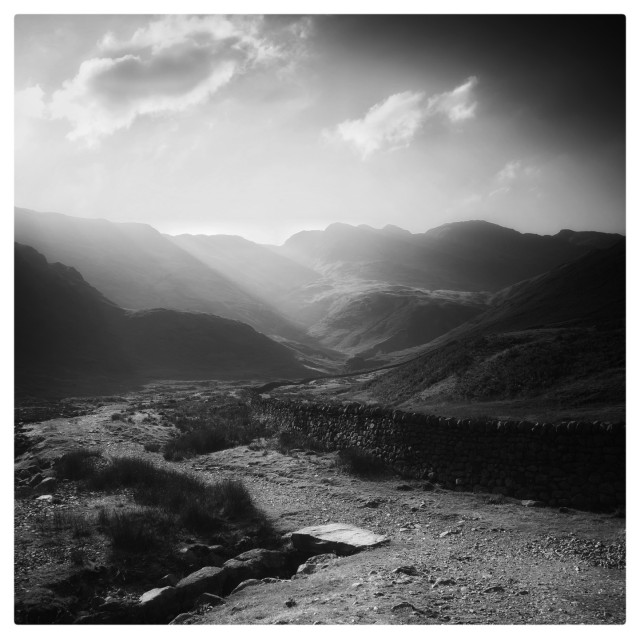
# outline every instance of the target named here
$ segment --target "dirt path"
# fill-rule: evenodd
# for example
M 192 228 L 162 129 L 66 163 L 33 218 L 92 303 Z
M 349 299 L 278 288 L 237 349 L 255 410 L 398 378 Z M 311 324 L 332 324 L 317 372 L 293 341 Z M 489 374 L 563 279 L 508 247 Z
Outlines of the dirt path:
M 255 451 L 242 447 L 194 459 L 184 465 L 213 478 L 242 475 L 259 504 L 285 532 L 305 526 L 333 522 L 350 523 L 390 537 L 389 545 L 339 560 L 317 573 L 289 581 L 257 586 L 231 596 L 227 604 L 198 619 L 200 623 L 379 623 L 496 623 L 511 624 L 624 623 L 625 610 L 625 570 L 593 565 L 607 562 L 607 548 L 624 540 L 624 520 L 594 514 L 522 507 L 520 503 L 487 504 L 489 497 L 465 493 L 423 491 L 423 482 L 363 481 L 335 472 L 332 455 L 283 455 L 274 451 Z M 407 566 L 407 572 L 393 572 Z M 293 599 L 297 605 L 286 606 Z
M 470 493 L 424 490 L 424 482 L 393 479 L 366 481 L 336 471 L 333 454 L 282 453 L 252 444 L 169 465 L 189 469 L 214 481 L 227 477 L 242 478 L 258 504 L 284 534 L 306 526 L 332 522 L 350 523 L 390 537 L 387 545 L 349 557 L 339 558 L 314 574 L 274 583 L 263 583 L 229 596 L 226 605 L 192 614 L 186 622 L 208 624 L 444 624 L 620 624 L 625 622 L 625 570 L 619 566 L 624 553 L 625 519 L 570 510 L 526 508 L 518 502 Z M 18 468 L 36 458 L 52 460 L 69 450 L 82 446 L 100 449 L 103 453 L 149 455 L 159 464 L 167 464 L 159 453 L 145 452 L 144 444 L 165 442 L 175 430 L 164 423 L 159 411 L 136 396 L 94 407 L 90 414 L 25 425 L 25 431 L 35 444 L 18 462 Z M 28 588 L 35 564 L 47 558 L 30 559 L 29 529 L 36 510 L 48 507 L 31 500 L 16 500 L 16 544 L 17 578 L 21 587 Z M 134 405 L 137 409 L 122 419 L 111 417 Z M 51 563 L 51 570 L 57 570 L 62 558 Z M 61 492 L 61 500 L 74 498 Z

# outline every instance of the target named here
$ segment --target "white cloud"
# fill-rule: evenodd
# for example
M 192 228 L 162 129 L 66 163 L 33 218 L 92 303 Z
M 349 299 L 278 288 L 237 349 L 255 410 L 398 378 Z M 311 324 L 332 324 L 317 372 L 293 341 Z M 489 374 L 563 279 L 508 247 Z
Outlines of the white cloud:
M 74 79 L 66 80 L 61 88 L 53 93 L 47 111 L 49 118 L 68 120 L 72 127 L 68 137 L 72 140 L 82 140 L 91 146 L 117 131 L 131 126 L 137 118 L 147 115 L 177 113 L 204 103 L 236 76 L 258 66 L 287 61 L 290 53 L 286 37 L 277 43 L 264 32 L 264 19 L 254 16 L 225 17 L 221 16 L 166 16 L 150 22 L 127 39 L 121 40 L 111 33 L 106 34 L 98 44 L 102 56 L 83 61 Z
M 253 60 L 265 60 L 283 54 L 277 45 L 261 35 L 264 19 L 259 16 L 232 16 L 212 15 L 206 16 L 168 15 L 152 21 L 147 25 L 136 30 L 129 40 L 120 40 L 112 33 L 107 33 L 98 44 L 102 51 L 118 54 L 124 51 L 129 52 L 150 49 L 154 54 L 188 42 L 204 46 L 223 41 L 232 41 L 235 48 L 244 51 L 247 56 Z
M 343 122 L 333 129 L 324 132 L 326 138 L 338 140 L 348 144 L 364 159 L 381 150 L 390 150 L 408 146 L 426 121 L 439 115 L 444 117 L 454 124 L 475 117 L 476 103 L 473 92 L 478 80 L 473 76 L 463 84 L 451 91 L 435 95 L 426 99 L 424 92 L 407 91 L 392 95 L 370 108 L 363 118 Z
M 82 139 L 90 145 L 94 145 L 102 138 L 131 125 L 138 116 L 181 111 L 204 102 L 231 79 L 236 71 L 236 64 L 230 60 L 223 61 L 209 69 L 190 86 L 184 84 L 179 75 L 168 74 L 154 80 L 148 66 L 139 58 L 129 55 L 118 59 L 102 58 L 85 61 L 74 79 L 65 83 L 62 89 L 53 94 L 49 108 L 50 116 L 54 119 L 66 119 L 74 126 L 68 137 L 72 140 Z M 131 75 L 140 77 L 137 86 L 125 80 L 125 73 L 137 68 Z
M 395 94 L 370 108 L 362 119 L 346 121 L 337 126 L 336 133 L 339 139 L 351 145 L 365 158 L 381 148 L 396 148 L 408 145 L 421 126 L 424 115 L 422 105 L 424 94 L 407 91 L 402 93 Z
M 463 84 L 449 92 L 445 92 L 429 98 L 427 105 L 427 111 L 429 115 L 437 113 L 443 114 L 452 122 L 460 122 L 475 117 L 475 113 L 477 106 L 473 93 L 478 81 L 476 77 L 472 76 Z
M 533 164 L 527 163 L 521 160 L 508 161 L 503 168 L 495 175 L 495 181 L 501 184 L 507 184 L 526 179 L 530 180 L 539 177 L 541 172 L 539 167 Z

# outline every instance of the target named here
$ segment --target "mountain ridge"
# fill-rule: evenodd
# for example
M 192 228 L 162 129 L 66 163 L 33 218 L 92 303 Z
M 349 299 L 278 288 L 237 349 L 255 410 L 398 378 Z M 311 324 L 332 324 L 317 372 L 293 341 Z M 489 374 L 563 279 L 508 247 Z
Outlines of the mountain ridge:
M 52 264 L 34 248 L 15 243 L 15 339 L 16 391 L 22 394 L 34 389 L 40 392 L 53 393 L 72 388 L 76 395 L 84 389 L 111 388 L 157 378 L 180 379 L 242 378 L 247 379 L 306 375 L 309 370 L 298 362 L 293 351 L 238 321 L 198 312 L 183 312 L 165 309 L 126 310 L 119 307 L 86 282 L 77 270 L 58 263 Z

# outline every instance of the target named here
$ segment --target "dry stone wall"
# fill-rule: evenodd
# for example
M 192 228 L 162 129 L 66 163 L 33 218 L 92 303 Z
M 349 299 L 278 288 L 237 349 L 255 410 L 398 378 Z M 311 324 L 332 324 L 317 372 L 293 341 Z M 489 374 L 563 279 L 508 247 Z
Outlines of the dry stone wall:
M 557 424 L 520 421 L 493 421 L 432 416 L 356 404 L 342 405 L 301 402 L 257 396 L 252 401 L 252 411 L 255 418 L 278 429 L 300 432 L 317 440 L 330 450 L 357 447 L 367 450 L 405 477 L 427 479 L 452 489 L 498 493 L 522 499 L 538 500 L 550 506 L 563 506 L 595 510 L 610 510 L 625 505 L 625 425 L 602 422 L 562 422 Z

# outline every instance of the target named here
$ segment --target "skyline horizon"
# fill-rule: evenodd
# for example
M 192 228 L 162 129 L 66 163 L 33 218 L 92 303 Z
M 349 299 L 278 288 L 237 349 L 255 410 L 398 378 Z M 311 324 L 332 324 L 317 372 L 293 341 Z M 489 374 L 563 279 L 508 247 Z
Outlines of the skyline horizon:
M 506 229 L 512 230 L 524 235 L 529 234 L 552 237 L 563 231 L 582 232 L 593 232 L 619 235 L 626 239 L 626 227 L 621 231 L 603 231 L 591 228 L 578 229 L 566 227 L 558 228 L 555 232 L 539 233 L 528 230 L 519 229 L 478 217 L 446 222 L 418 230 L 414 230 L 389 222 L 380 226 L 373 226 L 365 222 L 353 223 L 338 221 L 329 222 L 321 228 L 301 228 L 286 235 L 279 243 L 273 242 L 264 242 L 240 233 L 216 232 L 192 232 L 186 231 L 174 233 L 165 231 L 148 222 L 142 222 L 135 220 L 119 221 L 104 216 L 96 217 L 90 217 L 78 215 L 72 215 L 58 211 L 44 211 L 22 206 L 14 205 L 14 210 L 19 209 L 41 215 L 56 215 L 87 220 L 104 221 L 115 224 L 127 224 L 147 226 L 161 234 L 173 237 L 178 237 L 182 235 L 201 236 L 215 236 L 238 237 L 262 246 L 274 246 L 279 247 L 285 244 L 287 240 L 300 233 L 309 232 L 323 232 L 334 226 L 347 226 L 353 228 L 364 228 L 376 231 L 384 231 L 388 228 L 395 229 L 415 235 L 420 235 L 448 225 L 482 222 Z
M 381 227 L 390 221 L 413 232 L 475 217 L 521 231 L 548 235 L 563 229 L 625 233 L 625 19 L 615 15 L 316 15 L 17 15 L 15 21 L 15 201 L 34 210 L 57 210 L 73 216 L 148 223 L 165 233 L 233 234 L 276 245 L 300 230 L 325 228 L 332 221 Z

